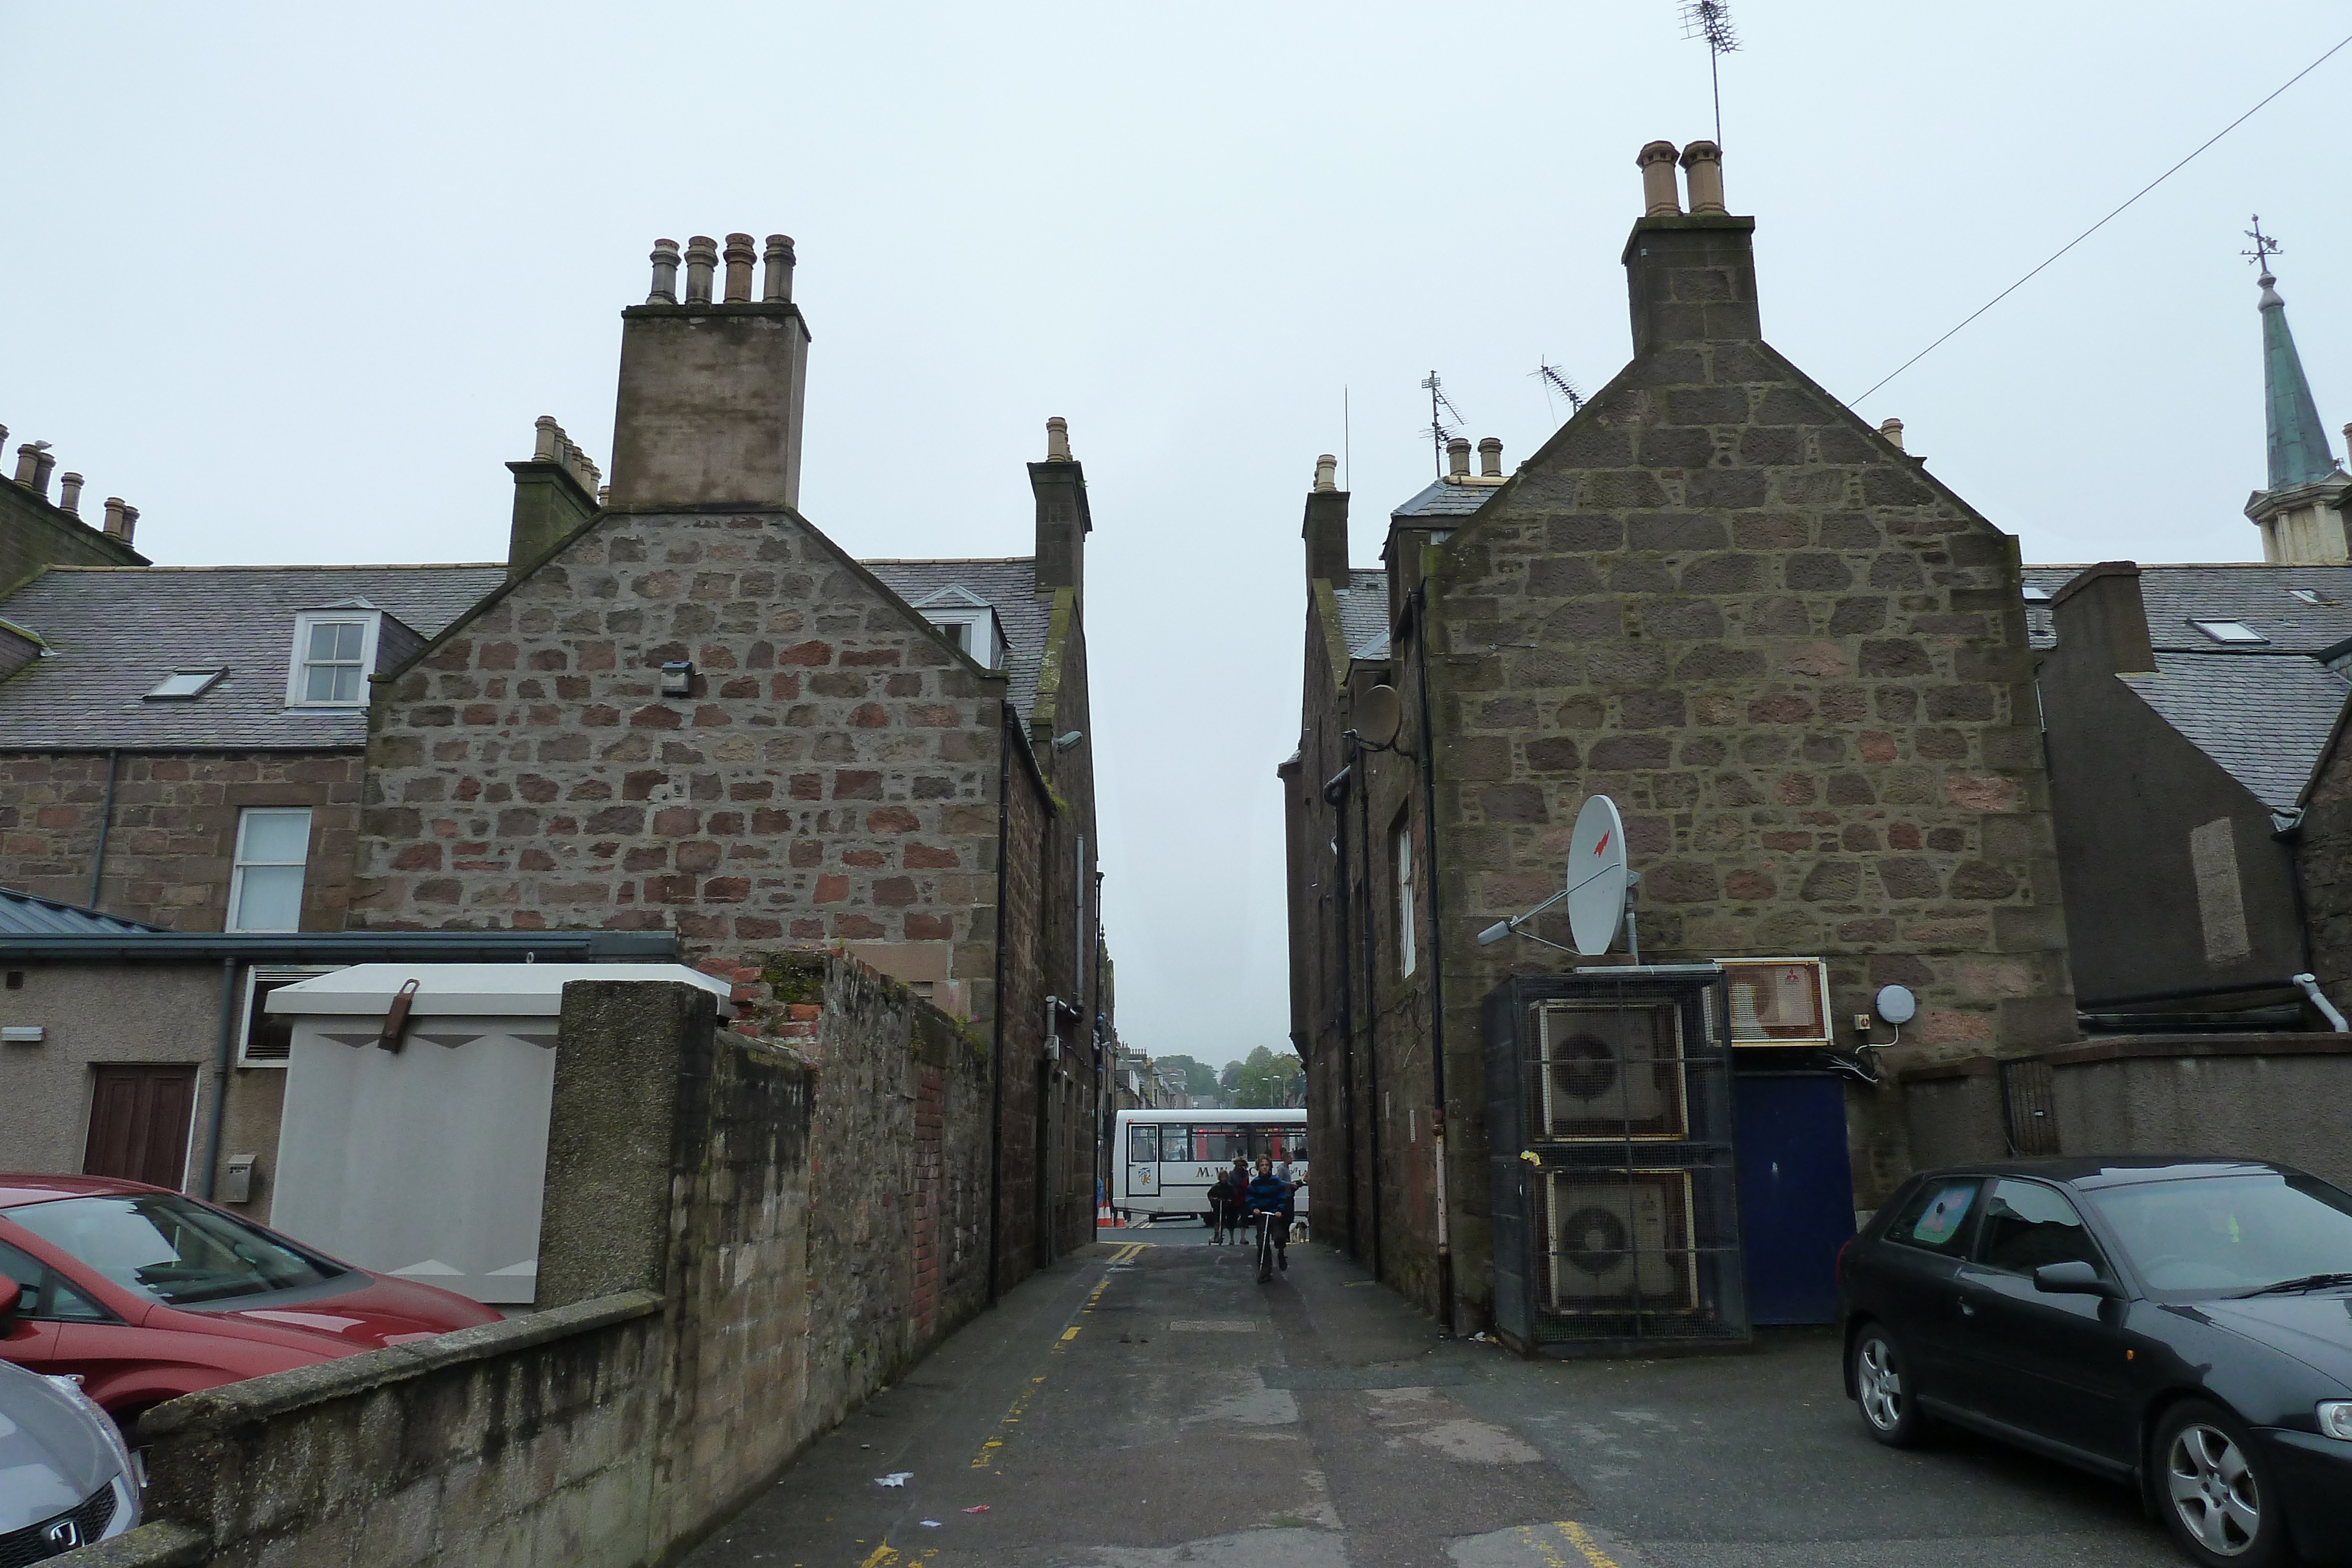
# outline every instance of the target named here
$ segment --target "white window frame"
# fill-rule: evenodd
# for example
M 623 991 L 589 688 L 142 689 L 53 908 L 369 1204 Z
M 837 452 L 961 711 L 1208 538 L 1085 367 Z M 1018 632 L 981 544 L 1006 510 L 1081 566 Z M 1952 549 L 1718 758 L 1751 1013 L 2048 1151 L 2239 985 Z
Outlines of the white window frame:
M 930 594 L 914 605 L 915 610 L 983 668 L 998 668 L 1003 664 L 1005 644 L 993 606 L 961 586 L 952 585 Z
M 287 706 L 295 707 L 349 709 L 368 706 L 368 676 L 374 670 L 383 612 L 374 609 L 343 608 L 298 612 L 290 653 L 287 686 Z M 310 701 L 304 695 L 307 672 L 311 666 L 307 657 L 312 628 L 324 624 L 357 624 L 362 628 L 358 663 L 361 674 L 359 695 L 350 702 Z
M 1399 977 L 1411 977 L 1417 970 L 1417 930 L 1412 860 L 1412 824 L 1409 816 L 1401 820 L 1393 831 L 1391 862 L 1396 882 L 1397 951 Z
M 308 806 L 289 807 L 247 807 L 240 810 L 236 822 L 227 906 L 224 913 L 224 930 L 229 932 L 268 930 L 298 931 L 301 898 L 297 898 L 297 925 L 287 927 L 254 927 L 237 923 L 247 866 L 278 868 L 294 863 L 303 871 L 302 891 L 307 894 L 308 852 L 311 830 L 315 825 L 313 810 Z M 304 859 L 298 862 L 277 861 L 248 861 L 245 852 L 247 828 L 257 815 L 289 815 L 299 814 L 304 821 Z
M 2212 642 L 2224 646 L 2256 646 L 2268 644 L 2272 640 L 2256 629 L 2242 622 L 2228 620 L 2192 620 L 2189 622 Z
M 257 988 L 262 983 L 289 983 L 337 971 L 341 966 L 255 966 L 247 967 L 241 989 L 241 1003 L 237 1030 L 236 1064 L 240 1067 L 284 1070 L 289 1064 L 288 1059 L 270 1058 L 256 1059 L 250 1055 L 250 1036 Z

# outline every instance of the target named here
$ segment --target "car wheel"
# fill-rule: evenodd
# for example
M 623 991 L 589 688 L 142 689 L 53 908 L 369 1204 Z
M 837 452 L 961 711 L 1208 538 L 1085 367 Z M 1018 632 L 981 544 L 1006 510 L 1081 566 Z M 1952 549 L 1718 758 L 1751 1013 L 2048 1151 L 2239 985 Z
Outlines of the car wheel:
M 2154 1444 L 2162 1518 L 2189 1555 L 2197 1563 L 2234 1568 L 2262 1568 L 2292 1561 L 2280 1500 L 2270 1483 L 2267 1463 L 2253 1450 L 2242 1425 L 2218 1406 L 2192 1401 L 2174 1406 L 2160 1423 Z
M 1852 1357 L 1855 1398 L 1871 1436 L 1880 1443 L 1897 1448 L 1914 1447 L 1926 1437 L 1927 1420 L 1916 1408 L 1914 1382 L 1906 1357 L 1890 1333 L 1874 1322 L 1864 1327 L 1854 1338 Z

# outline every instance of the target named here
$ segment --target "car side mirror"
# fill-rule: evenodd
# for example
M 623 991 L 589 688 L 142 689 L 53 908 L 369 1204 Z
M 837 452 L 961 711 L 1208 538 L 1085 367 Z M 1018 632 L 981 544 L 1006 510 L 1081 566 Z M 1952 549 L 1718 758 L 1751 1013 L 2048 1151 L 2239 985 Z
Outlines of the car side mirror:
M 2112 1299 L 2121 1297 L 2120 1289 L 2112 1281 L 2102 1277 L 2093 1264 L 2078 1260 L 2042 1265 L 2034 1270 L 2033 1279 L 2037 1291 L 2047 1293 L 2088 1294 Z
M 23 1291 L 21 1286 L 14 1280 L 0 1279 L 0 1332 L 13 1325 L 22 1302 Z

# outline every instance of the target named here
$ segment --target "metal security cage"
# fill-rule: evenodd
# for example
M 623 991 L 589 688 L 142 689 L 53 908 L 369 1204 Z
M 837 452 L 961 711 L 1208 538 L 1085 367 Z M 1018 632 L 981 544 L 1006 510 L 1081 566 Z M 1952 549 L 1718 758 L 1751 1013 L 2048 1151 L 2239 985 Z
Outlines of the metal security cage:
M 1749 1337 L 1738 1224 L 1729 1017 L 1721 967 L 1712 965 L 1598 968 L 1567 976 L 1514 977 L 1485 999 L 1496 1329 L 1516 1349 L 1555 1355 L 1635 1354 L 1746 1343 Z

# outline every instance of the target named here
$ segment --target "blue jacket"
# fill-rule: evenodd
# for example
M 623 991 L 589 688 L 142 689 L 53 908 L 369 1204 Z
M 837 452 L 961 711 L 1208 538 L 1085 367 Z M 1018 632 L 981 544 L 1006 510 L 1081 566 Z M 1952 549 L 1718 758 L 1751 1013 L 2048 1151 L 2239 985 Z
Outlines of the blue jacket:
M 1254 1176 L 1247 1190 L 1247 1205 L 1250 1212 L 1286 1213 L 1291 1201 L 1291 1189 L 1276 1176 L 1267 1174 Z

